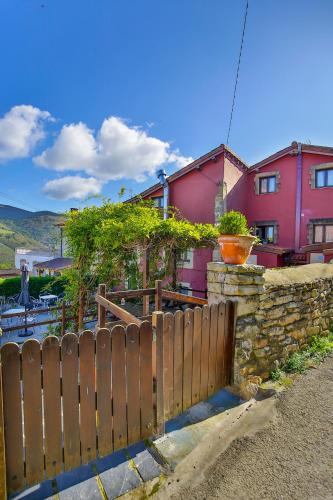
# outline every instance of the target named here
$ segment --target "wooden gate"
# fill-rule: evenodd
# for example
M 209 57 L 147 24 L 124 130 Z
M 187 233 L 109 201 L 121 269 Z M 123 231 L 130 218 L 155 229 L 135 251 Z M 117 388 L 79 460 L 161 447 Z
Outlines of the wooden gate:
M 87 330 L 79 336 L 71 333 L 64 335 L 60 343 L 57 337 L 49 336 L 41 344 L 33 338 L 24 342 L 22 349 L 15 343 L 5 344 L 1 350 L 1 368 L 3 392 L 3 422 L 0 409 L 0 431 L 3 423 L 5 442 L 5 464 L 3 457 L 0 435 L 0 471 L 3 489 L 6 475 L 8 493 L 16 492 L 84 464 L 143 439 L 163 432 L 164 422 L 209 396 L 231 382 L 232 358 L 234 338 L 234 304 L 228 303 L 178 311 L 174 313 L 153 312 L 152 322 L 144 321 L 140 324 L 118 325 L 111 329 L 101 328 L 96 334 Z
M 235 303 L 229 302 L 200 307 L 174 313 L 156 313 L 153 317 L 153 324 L 156 329 L 157 349 L 157 419 L 160 430 L 166 420 L 178 415 L 193 405 L 204 400 L 222 388 L 232 383 L 232 375 L 234 344 L 235 318 Z

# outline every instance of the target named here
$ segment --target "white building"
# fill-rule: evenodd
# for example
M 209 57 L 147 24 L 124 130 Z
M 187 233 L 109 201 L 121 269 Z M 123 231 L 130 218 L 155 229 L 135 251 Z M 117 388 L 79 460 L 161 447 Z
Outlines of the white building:
M 58 253 L 38 249 L 16 248 L 15 251 L 15 268 L 19 270 L 23 264 L 27 264 L 29 272 L 37 276 L 37 270 L 33 266 L 38 263 L 44 262 L 58 257 Z

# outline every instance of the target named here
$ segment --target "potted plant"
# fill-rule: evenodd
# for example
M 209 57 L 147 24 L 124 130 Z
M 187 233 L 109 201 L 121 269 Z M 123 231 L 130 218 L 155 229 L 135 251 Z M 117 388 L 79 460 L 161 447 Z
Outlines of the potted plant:
M 235 211 L 230 211 L 221 216 L 220 218 L 218 227 L 220 234 L 218 241 L 222 258 L 226 264 L 244 264 L 249 256 L 253 246 L 258 240 L 258 238 L 252 235 L 248 225 L 246 217 L 242 213 Z

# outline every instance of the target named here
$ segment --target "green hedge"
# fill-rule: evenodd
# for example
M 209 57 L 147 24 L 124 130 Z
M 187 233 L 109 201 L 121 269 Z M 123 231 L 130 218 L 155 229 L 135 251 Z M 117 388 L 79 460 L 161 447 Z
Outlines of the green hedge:
M 57 295 L 63 292 L 66 282 L 66 278 L 62 277 L 51 277 L 47 276 L 43 277 L 36 277 L 32 276 L 34 277 L 30 277 L 29 283 L 29 287 L 30 295 L 36 298 L 46 289 L 50 293 Z M 0 296 L 7 296 L 5 297 L 14 296 L 20 293 L 21 287 L 21 276 L 11 278 L 6 278 L 0 279 Z

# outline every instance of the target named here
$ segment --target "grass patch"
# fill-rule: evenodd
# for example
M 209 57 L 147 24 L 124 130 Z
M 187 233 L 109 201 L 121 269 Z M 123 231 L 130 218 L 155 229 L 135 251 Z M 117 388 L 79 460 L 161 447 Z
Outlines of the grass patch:
M 319 336 L 315 336 L 312 338 L 309 346 L 301 351 L 293 354 L 287 359 L 283 365 L 270 373 L 270 378 L 275 381 L 279 381 L 285 385 L 285 382 L 290 385 L 292 384 L 292 380 L 285 375 L 295 373 L 301 374 L 305 372 L 307 368 L 314 364 L 318 364 L 329 354 L 333 351 L 333 332 L 327 337 Z M 288 379 L 291 381 L 291 384 L 289 384 Z

